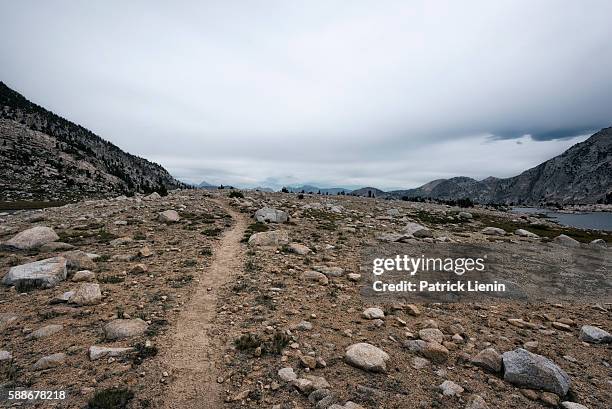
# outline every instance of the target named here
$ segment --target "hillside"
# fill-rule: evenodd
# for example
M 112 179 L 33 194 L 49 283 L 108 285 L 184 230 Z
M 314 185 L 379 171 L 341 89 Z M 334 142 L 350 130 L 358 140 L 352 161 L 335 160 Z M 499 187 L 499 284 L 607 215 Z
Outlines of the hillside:
M 568 204 L 572 203 L 585 204 L 609 201 L 612 193 L 612 128 L 604 128 L 585 141 L 573 146 L 560 155 L 524 172 L 517 176 L 503 179 L 491 177 L 479 181 L 466 177 L 458 177 L 433 181 L 415 189 L 394 191 L 389 193 L 394 197 L 419 197 L 452 200 L 468 198 L 481 203 L 532 204 L 553 203 Z
M 162 167 L 145 159 L 129 154 L 83 127 L 67 120 L 29 101 L 22 95 L 0 82 L 0 187 L 0 201 L 37 200 L 68 200 L 85 197 L 100 197 L 123 194 L 161 192 L 183 186 Z

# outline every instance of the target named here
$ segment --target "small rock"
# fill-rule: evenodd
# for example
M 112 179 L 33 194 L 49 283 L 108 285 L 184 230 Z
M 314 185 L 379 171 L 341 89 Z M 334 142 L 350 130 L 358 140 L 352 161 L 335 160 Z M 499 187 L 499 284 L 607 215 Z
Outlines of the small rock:
M 443 332 L 438 329 L 434 328 L 426 328 L 419 331 L 419 338 L 427 342 L 434 342 L 440 344 L 443 342 L 444 338 Z
M 293 369 L 289 367 L 285 367 L 287 368 L 283 368 L 278 371 L 278 375 L 283 381 L 287 382 L 291 382 L 297 379 L 297 375 L 295 374 Z
M 26 336 L 26 339 L 40 339 L 48 337 L 57 333 L 63 330 L 63 325 L 55 324 L 46 325 L 31 333 Z
M 553 239 L 554 242 L 562 246 L 575 248 L 580 247 L 580 242 L 566 235 L 562 234 Z
M 583 325 L 579 335 L 579 339 L 585 342 L 597 344 L 612 343 L 612 335 L 606 331 L 600 328 L 593 326 L 587 325 Z
M 485 228 L 481 230 L 481 233 L 486 235 L 499 236 L 504 236 L 506 235 L 506 231 L 500 228 L 492 227 L 485 227 Z
M 497 373 L 501 372 L 502 366 L 502 357 L 495 349 L 491 348 L 487 348 L 476 355 L 471 361 L 473 364 L 493 373 Z
M 351 365 L 364 370 L 372 372 L 386 372 L 386 362 L 390 358 L 388 354 L 382 350 L 368 343 L 358 343 L 352 345 L 347 348 L 345 356 L 346 361 Z
M 168 223 L 172 223 L 180 221 L 180 217 L 178 213 L 174 210 L 165 210 L 167 211 L 160 212 L 159 215 L 159 219 L 163 222 Z
M 464 388 L 463 388 L 459 385 L 449 380 L 445 380 L 440 386 L 439 384 L 439 389 L 440 389 L 444 396 L 452 396 L 459 395 L 464 392 Z
M 384 313 L 382 309 L 375 307 L 370 307 L 363 311 L 362 315 L 363 314 L 364 318 L 369 319 L 380 319 L 384 318 Z
M 92 361 L 97 360 L 104 357 L 119 357 L 127 354 L 135 350 L 134 348 L 128 347 L 113 347 L 95 346 L 96 345 L 89 347 L 89 356 Z
M 50 355 L 40 358 L 33 366 L 33 370 L 37 371 L 38 370 L 43 370 L 48 369 L 62 365 L 65 363 L 66 355 L 63 353 L 58 353 Z
M 78 271 L 73 275 L 72 280 L 74 282 L 88 282 L 95 281 L 96 277 L 95 273 L 89 270 L 80 270 L 82 271 Z
M 99 304 L 102 299 L 102 296 L 99 284 L 93 283 L 83 283 L 74 293 L 70 298 L 68 302 L 81 306 L 92 305 Z
M 104 329 L 106 339 L 110 340 L 114 340 L 127 338 L 142 335 L 147 330 L 148 326 L 146 322 L 141 319 L 117 319 L 105 324 Z

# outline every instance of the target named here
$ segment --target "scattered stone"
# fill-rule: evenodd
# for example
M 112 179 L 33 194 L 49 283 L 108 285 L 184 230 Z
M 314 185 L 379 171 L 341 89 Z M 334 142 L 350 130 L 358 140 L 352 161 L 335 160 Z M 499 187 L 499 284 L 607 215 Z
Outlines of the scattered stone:
M 420 231 L 426 230 L 430 230 L 428 228 L 424 226 L 417 223 L 411 222 L 410 222 L 402 229 L 402 233 L 416 237 L 415 234 L 416 233 Z
M 379 308 L 375 307 L 370 307 L 363 311 L 362 315 L 363 314 L 364 318 L 372 320 L 373 319 L 381 319 L 385 317 L 383 310 Z
M 58 353 L 50 355 L 40 358 L 33 366 L 33 370 L 37 371 L 42 370 L 53 368 L 65 364 L 66 355 L 63 353 Z
M 415 369 L 419 370 L 424 368 L 430 365 L 430 361 L 427 359 L 420 357 L 414 357 L 412 360 L 411 366 Z
M 550 406 L 557 407 L 559 404 L 560 398 L 556 394 L 548 392 L 543 392 L 540 397 L 540 400 L 546 404 Z
M 110 245 L 115 247 L 131 243 L 134 240 L 130 237 L 120 237 L 118 238 L 113 240 L 109 242 Z
M 600 328 L 593 326 L 587 325 L 583 325 L 579 335 L 579 339 L 587 343 L 600 344 L 612 343 L 612 335 L 606 331 Z
M 531 232 L 524 229 L 517 229 L 516 231 L 515 229 L 515 234 L 519 236 L 531 238 L 538 238 L 540 237 L 536 234 Z
M 147 246 L 143 246 L 138 252 L 138 256 L 143 258 L 147 258 L 152 256 L 154 254 L 152 250 Z
M 497 373 L 501 372 L 502 366 L 502 357 L 495 349 L 491 348 L 487 348 L 476 355 L 471 361 L 475 365 L 493 373 Z
M 601 248 L 607 248 L 607 244 L 605 240 L 601 239 L 596 239 L 592 241 L 589 244 L 590 247 Z
M 296 380 L 297 376 L 294 372 L 293 368 L 288 367 L 284 368 L 283 368 L 278 371 L 278 375 L 283 381 L 288 382 L 292 382 Z
M 169 223 L 174 223 L 180 221 L 180 217 L 178 213 L 174 210 L 167 210 L 159 213 L 159 218 L 162 222 Z
M 421 314 L 420 310 L 416 305 L 412 304 L 408 304 L 407 306 L 406 304 L 406 310 L 408 314 L 414 316 L 418 316 Z
M 444 337 L 443 333 L 439 329 L 433 328 L 426 328 L 419 331 L 419 337 L 426 342 L 434 342 L 440 344 L 444 341 Z
M 251 246 L 258 246 L 265 247 L 276 246 L 276 247 L 287 244 L 289 243 L 289 239 L 288 232 L 284 230 L 274 230 L 276 231 L 271 231 L 256 233 L 250 236 L 248 243 Z
M 148 327 L 147 323 L 141 319 L 117 319 L 107 323 L 104 327 L 105 337 L 109 340 L 115 340 L 138 336 L 144 334 Z
M 485 228 L 481 230 L 481 233 L 486 235 L 497 236 L 504 236 L 506 235 L 506 231 L 500 228 L 492 227 L 485 227 Z
M 129 271 L 130 273 L 135 275 L 142 274 L 146 273 L 148 270 L 148 266 L 142 263 L 139 263 L 132 266 Z
M 569 389 L 571 381 L 568 375 L 551 360 L 543 356 L 532 353 L 522 348 L 518 348 L 513 351 L 506 352 L 502 355 L 504 368 L 504 379 L 509 382 L 518 386 L 535 389 L 541 389 L 555 393 L 560 396 L 565 396 Z
M 339 277 L 343 275 L 344 273 L 344 269 L 339 267 L 329 266 L 316 266 L 315 265 L 314 270 L 318 271 L 326 275 L 327 276 L 335 277 Z
M 466 409 L 489 409 L 489 408 L 485 400 L 479 395 L 472 395 L 468 401 L 468 405 L 467 403 Z
M 473 218 L 473 215 L 471 213 L 463 211 L 462 211 L 458 213 L 458 217 L 461 219 L 466 219 L 468 220 Z
M 255 215 L 255 219 L 259 222 L 281 223 L 285 223 L 290 219 L 287 213 L 281 210 L 270 208 L 265 207 L 256 211 Z
M 78 271 L 73 275 L 72 280 L 74 282 L 88 282 L 95 281 L 96 279 L 96 274 L 93 272 L 89 270 L 81 270 L 83 271 Z
M 62 255 L 67 261 L 67 268 L 73 271 L 84 270 L 88 270 L 95 269 L 96 265 L 94 261 L 90 258 L 88 254 L 80 250 L 75 250 L 66 252 L 62 253 Z
M 580 247 L 580 242 L 566 235 L 562 234 L 553 239 L 554 242 L 562 246 L 575 248 Z
M 445 380 L 439 387 L 444 396 L 452 396 L 459 395 L 464 392 L 464 388 L 463 388 L 459 385 L 449 380 Z
M 306 255 L 312 252 L 312 250 L 306 246 L 302 244 L 298 243 L 290 243 L 288 247 L 289 251 L 301 255 Z
M 299 359 L 300 359 L 301 364 L 306 368 L 315 369 L 317 365 L 317 363 L 316 358 L 311 356 L 305 355 L 300 355 Z
M 63 325 L 55 324 L 50 324 L 52 325 L 47 325 L 38 329 L 38 330 L 34 331 L 26 336 L 26 339 L 40 339 L 48 337 L 57 333 L 63 330 Z
M 45 252 L 51 252 L 62 251 L 71 250 L 75 248 L 76 247 L 72 245 L 67 243 L 53 241 L 55 242 L 46 243 L 42 245 L 39 249 L 40 251 Z
M 69 302 L 80 306 L 92 305 L 99 304 L 102 298 L 102 296 L 99 284 L 93 283 L 82 283 L 69 300 Z
M 589 408 L 581 404 L 576 403 L 574 402 L 566 401 L 561 403 L 561 407 L 564 409 L 587 409 Z
M 449 351 L 446 347 L 438 343 L 434 342 L 426 342 L 422 350 L 421 349 L 421 354 L 425 357 L 436 363 L 443 363 L 448 359 Z
M 29 249 L 34 249 L 40 247 L 45 244 L 57 241 L 59 237 L 52 228 L 41 226 L 36 226 L 19 233 L 3 244 L 8 246 L 24 250 Z
M 390 358 L 388 354 L 382 350 L 368 343 L 358 343 L 352 345 L 347 348 L 345 357 L 347 362 L 351 365 L 364 370 L 372 372 L 386 372 L 386 362 Z
M 303 272 L 301 276 L 303 280 L 308 281 L 315 281 L 323 285 L 327 285 L 329 281 L 328 277 L 324 274 L 317 271 L 309 270 L 304 272 Z
M 308 331 L 312 330 L 313 326 L 310 322 L 304 320 L 300 322 L 295 326 L 295 329 L 303 331 Z
M 19 284 L 30 287 L 47 288 L 53 287 L 61 281 L 65 280 L 67 275 L 66 263 L 66 259 L 62 257 L 55 257 L 12 267 L 3 279 L 3 284 L 10 286 Z
M 360 281 L 361 277 L 361 274 L 353 273 L 349 273 L 347 276 L 347 278 L 351 281 L 356 282 Z
M 96 345 L 89 347 L 89 356 L 92 361 L 97 360 L 101 358 L 108 357 L 118 357 L 126 355 L 135 350 L 134 348 L 128 347 L 116 347 L 94 346 Z

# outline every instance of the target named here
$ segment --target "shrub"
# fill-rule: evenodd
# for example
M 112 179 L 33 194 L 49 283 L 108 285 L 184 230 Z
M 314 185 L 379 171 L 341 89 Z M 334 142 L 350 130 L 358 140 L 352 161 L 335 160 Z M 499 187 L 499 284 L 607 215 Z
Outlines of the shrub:
M 244 198 L 244 196 L 242 192 L 238 191 L 231 191 L 229 194 L 229 198 Z
M 127 389 L 112 388 L 99 391 L 97 391 L 93 397 L 88 401 L 88 409 L 121 409 L 126 408 L 127 404 L 134 396 L 133 392 Z

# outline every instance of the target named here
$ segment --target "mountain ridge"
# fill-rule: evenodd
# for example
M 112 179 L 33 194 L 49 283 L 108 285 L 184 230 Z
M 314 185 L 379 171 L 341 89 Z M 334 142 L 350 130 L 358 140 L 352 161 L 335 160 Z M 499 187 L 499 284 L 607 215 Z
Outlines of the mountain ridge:
M 24 96 L 0 81 L 0 160 L 4 164 L 0 169 L 0 200 L 8 201 L 29 200 L 69 200 L 86 197 L 102 197 L 125 194 L 160 192 L 164 194 L 167 190 L 187 186 L 174 178 L 160 165 L 126 152 L 82 126 L 68 120 L 30 101 Z

